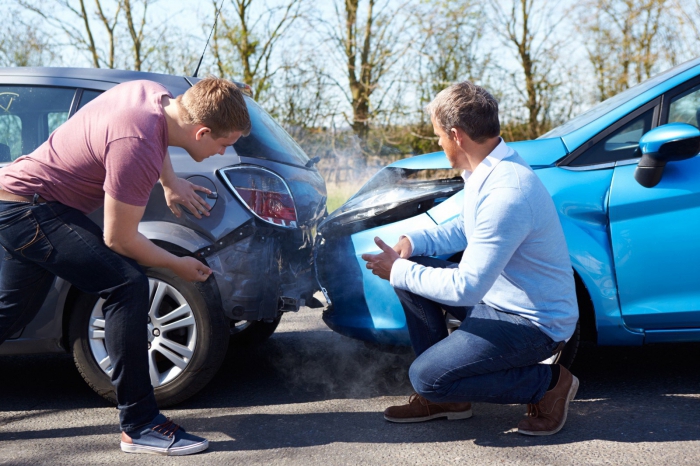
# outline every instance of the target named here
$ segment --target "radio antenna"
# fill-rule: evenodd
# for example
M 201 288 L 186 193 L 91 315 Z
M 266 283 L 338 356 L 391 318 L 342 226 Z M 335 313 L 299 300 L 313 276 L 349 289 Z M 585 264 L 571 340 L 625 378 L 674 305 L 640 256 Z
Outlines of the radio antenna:
M 211 31 L 206 43 L 202 54 L 200 58 L 196 69 L 193 75 L 193 77 L 197 77 L 202 61 L 212 35 L 216 27 L 217 22 L 219 14 L 223 6 L 223 4 L 224 0 L 222 0 L 220 6 L 217 10 L 216 12 L 214 24 Z

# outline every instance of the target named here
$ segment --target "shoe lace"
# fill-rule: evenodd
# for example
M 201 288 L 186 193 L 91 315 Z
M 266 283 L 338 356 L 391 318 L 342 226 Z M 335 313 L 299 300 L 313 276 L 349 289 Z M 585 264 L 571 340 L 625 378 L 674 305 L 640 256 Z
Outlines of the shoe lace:
M 151 428 L 154 431 L 160 433 L 168 437 L 168 438 L 172 438 L 175 433 L 180 427 L 179 425 L 174 423 L 168 417 L 166 421 Z
M 416 402 L 420 403 L 422 406 L 426 407 L 429 416 L 431 413 L 430 406 L 432 403 L 428 400 L 417 393 L 413 393 L 409 398 L 409 405 L 413 404 Z
M 413 393 L 409 398 L 409 404 L 414 404 L 414 402 L 418 401 L 421 405 L 426 406 L 430 403 L 428 400 L 417 393 Z
M 532 403 L 527 405 L 527 416 L 534 417 L 532 418 L 537 418 L 539 415 L 539 405 L 538 403 L 532 404 Z

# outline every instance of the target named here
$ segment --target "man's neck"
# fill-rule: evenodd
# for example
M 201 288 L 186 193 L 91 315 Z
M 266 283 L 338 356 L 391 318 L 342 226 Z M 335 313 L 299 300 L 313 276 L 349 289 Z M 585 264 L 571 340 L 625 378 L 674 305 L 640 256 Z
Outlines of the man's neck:
M 182 120 L 180 116 L 180 103 L 175 98 L 171 98 L 167 96 L 163 96 L 161 102 L 168 129 L 168 143 L 170 146 L 183 147 L 184 141 L 183 136 L 185 133 L 187 125 Z
M 466 158 L 470 166 L 469 171 L 473 172 L 482 161 L 486 159 L 491 152 L 501 143 L 501 137 L 497 137 L 486 140 L 484 143 L 473 143 L 465 150 Z

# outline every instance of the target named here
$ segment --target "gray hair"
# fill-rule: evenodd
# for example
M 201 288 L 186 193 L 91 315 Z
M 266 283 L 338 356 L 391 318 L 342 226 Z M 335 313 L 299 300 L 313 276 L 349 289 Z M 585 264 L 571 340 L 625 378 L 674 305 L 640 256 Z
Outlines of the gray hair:
M 466 81 L 451 86 L 443 90 L 426 106 L 426 110 L 429 114 L 442 129 L 449 134 L 452 128 L 462 129 L 474 142 L 481 143 L 490 138 L 500 136 L 500 126 L 498 116 L 498 103 L 492 95 L 483 88 L 470 82 Z

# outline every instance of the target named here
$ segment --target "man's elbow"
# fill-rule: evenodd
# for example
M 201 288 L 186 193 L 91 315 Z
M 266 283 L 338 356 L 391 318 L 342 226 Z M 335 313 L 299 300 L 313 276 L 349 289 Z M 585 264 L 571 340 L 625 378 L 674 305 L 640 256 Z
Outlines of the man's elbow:
M 108 234 L 104 234 L 104 242 L 107 247 L 112 250 L 120 254 L 124 255 L 128 248 L 123 239 L 116 235 Z

